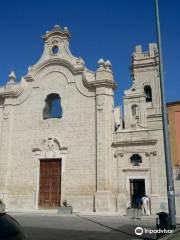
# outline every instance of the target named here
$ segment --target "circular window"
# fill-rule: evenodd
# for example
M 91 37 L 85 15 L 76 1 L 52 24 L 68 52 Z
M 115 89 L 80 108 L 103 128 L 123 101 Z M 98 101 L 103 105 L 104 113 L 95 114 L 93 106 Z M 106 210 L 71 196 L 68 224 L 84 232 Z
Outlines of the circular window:
M 53 46 L 52 51 L 53 55 L 57 55 L 59 51 L 59 47 L 57 46 Z

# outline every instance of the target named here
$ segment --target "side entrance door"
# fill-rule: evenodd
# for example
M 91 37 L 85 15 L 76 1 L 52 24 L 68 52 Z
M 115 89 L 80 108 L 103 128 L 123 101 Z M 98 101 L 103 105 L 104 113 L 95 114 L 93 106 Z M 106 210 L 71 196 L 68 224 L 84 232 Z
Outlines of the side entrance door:
M 145 188 L 145 180 L 143 179 L 130 179 L 130 188 L 131 202 L 131 206 L 134 208 L 138 208 L 140 204 L 140 202 L 138 205 L 138 201 L 143 197 L 146 195 Z
M 44 160 L 40 160 L 40 176 L 39 195 L 39 207 L 44 208 L 55 208 L 59 206 L 60 206 L 61 192 L 61 160 L 59 159 L 48 159 Z

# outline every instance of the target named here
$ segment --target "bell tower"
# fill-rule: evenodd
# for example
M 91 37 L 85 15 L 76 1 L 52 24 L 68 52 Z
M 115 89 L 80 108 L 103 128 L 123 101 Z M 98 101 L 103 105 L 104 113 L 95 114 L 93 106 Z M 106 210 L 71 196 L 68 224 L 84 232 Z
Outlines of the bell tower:
M 150 50 L 142 52 L 142 47 L 139 45 L 135 47 L 135 51 L 132 55 L 131 66 L 130 68 L 133 81 L 138 87 L 142 88 L 143 91 L 146 97 L 146 105 L 148 110 L 148 114 L 160 114 L 161 112 L 161 96 L 160 89 L 159 68 L 159 61 L 157 45 L 154 43 L 150 43 L 149 45 L 149 49 Z
M 148 51 L 143 52 L 141 45 L 136 46 L 131 58 L 131 64 L 130 68 L 132 81 L 132 87 L 125 91 L 124 102 L 125 128 L 148 127 L 153 128 L 155 121 L 161 121 L 161 94 L 160 90 L 159 67 L 159 60 L 157 46 L 155 43 L 150 43 Z

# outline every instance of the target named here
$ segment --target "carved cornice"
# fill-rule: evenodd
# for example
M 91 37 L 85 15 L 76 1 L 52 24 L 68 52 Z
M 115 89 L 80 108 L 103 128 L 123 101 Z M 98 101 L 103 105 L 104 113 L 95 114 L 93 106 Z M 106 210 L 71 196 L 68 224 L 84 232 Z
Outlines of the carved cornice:
M 145 172 L 149 171 L 149 168 L 125 168 L 127 169 L 122 169 L 123 172 L 128 172 L 126 171 L 133 172 L 135 171 L 140 172 Z
M 68 40 L 71 36 L 71 35 L 68 29 L 67 28 L 66 26 L 63 31 L 59 25 L 56 25 L 51 31 L 47 31 L 45 35 L 42 36 L 42 37 L 45 41 L 49 38 L 53 36 L 60 36 L 62 38 L 68 38 Z
M 158 142 L 157 141 L 156 139 L 152 139 L 148 140 L 149 139 L 146 139 L 142 140 L 135 140 L 121 141 L 117 141 L 112 143 L 112 147 L 127 146 L 138 146 L 143 145 L 141 146 L 146 145 L 154 145 Z
M 83 73 L 84 69 L 84 63 L 82 59 L 79 59 L 77 58 L 72 61 L 69 59 L 58 58 L 54 58 L 52 59 L 48 59 L 42 62 L 31 67 L 31 69 L 25 77 L 25 79 L 30 80 L 34 78 L 37 74 L 45 68 L 52 65 L 60 65 L 66 67 L 74 74 L 76 74 Z
M 148 119 L 155 118 L 161 118 L 162 116 L 162 114 L 156 113 L 154 114 L 148 114 L 147 117 Z
M 7 85 L 1 89 L 0 94 L 1 97 L 16 97 L 20 95 L 21 95 L 25 88 L 25 85 L 22 81 L 20 84 L 16 85 Z
M 82 77 L 83 82 L 85 85 L 86 86 L 90 88 L 92 88 L 92 82 L 96 81 L 95 80 L 95 73 L 91 71 L 86 68 L 85 69 L 83 73 L 83 79 Z
M 153 62 L 147 63 L 136 63 L 130 66 L 129 69 L 132 71 L 136 69 L 140 69 L 144 68 L 151 67 L 159 66 L 159 62 L 157 61 Z M 141 60 L 135 60 L 140 62 L 143 60 L 139 59 Z M 153 57 L 152 59 L 154 59 Z
M 114 81 L 109 80 L 105 79 L 104 80 L 100 80 L 91 82 L 91 86 L 96 88 L 99 87 L 103 86 L 111 88 L 114 90 L 117 88 L 117 83 Z
M 86 68 L 83 74 L 83 80 L 88 87 L 92 87 L 94 88 L 104 86 L 108 87 L 107 86 L 113 89 L 116 89 L 117 85 L 118 84 L 114 81 L 106 79 L 100 80 L 96 80 L 95 73 L 92 72 L 87 69 Z
M 87 69 L 86 68 L 83 74 L 83 81 L 87 87 L 92 88 L 103 87 L 103 86 L 111 88 L 114 90 L 117 88 L 117 83 L 113 80 L 106 79 L 100 80 L 96 80 L 96 77 L 94 72 L 90 71 Z

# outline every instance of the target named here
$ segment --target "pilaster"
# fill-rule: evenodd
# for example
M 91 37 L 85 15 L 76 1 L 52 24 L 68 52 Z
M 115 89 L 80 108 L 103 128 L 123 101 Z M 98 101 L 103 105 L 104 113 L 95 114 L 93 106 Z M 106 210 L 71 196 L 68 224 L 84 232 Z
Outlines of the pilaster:
M 0 152 L 1 152 L 0 156 L 1 168 L 0 178 L 1 182 L 1 186 L 3 186 L 3 189 L 1 189 L 2 195 L 3 193 L 3 198 L 6 198 L 8 190 L 8 176 L 9 166 L 12 156 L 11 148 L 12 142 L 12 137 L 14 113 L 13 102 L 13 98 L 9 97 L 6 97 L 4 101 L 2 113 L 1 125 L 1 147 Z M 8 80 L 5 89 L 9 90 L 9 91 L 13 90 L 16 85 L 16 77 L 14 72 L 10 72 Z
M 115 211 L 115 199 L 113 195 L 111 190 L 112 182 L 112 152 L 111 148 L 112 142 L 112 136 L 114 124 L 113 112 L 114 106 L 114 94 L 113 89 L 115 88 L 115 84 L 112 73 L 111 68 L 111 63 L 108 61 L 104 62 L 102 59 L 98 62 L 100 66 L 96 73 L 96 80 L 93 84 L 96 89 L 96 168 L 97 166 L 96 173 L 96 187 L 97 191 L 95 195 L 95 210 L 103 212 L 104 211 Z

